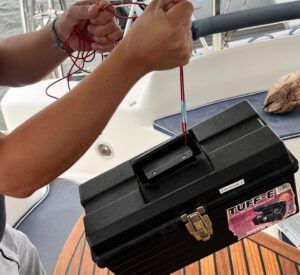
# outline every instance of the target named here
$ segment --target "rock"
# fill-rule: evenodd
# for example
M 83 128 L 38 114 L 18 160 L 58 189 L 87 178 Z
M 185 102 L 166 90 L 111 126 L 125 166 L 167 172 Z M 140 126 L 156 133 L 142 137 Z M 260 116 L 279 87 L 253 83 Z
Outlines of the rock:
M 283 76 L 277 80 L 274 85 L 270 88 L 268 92 L 265 100 L 263 106 L 264 111 L 272 113 L 283 113 L 288 112 L 294 109 L 295 107 L 300 106 L 300 71 L 296 71 L 298 72 L 291 73 Z

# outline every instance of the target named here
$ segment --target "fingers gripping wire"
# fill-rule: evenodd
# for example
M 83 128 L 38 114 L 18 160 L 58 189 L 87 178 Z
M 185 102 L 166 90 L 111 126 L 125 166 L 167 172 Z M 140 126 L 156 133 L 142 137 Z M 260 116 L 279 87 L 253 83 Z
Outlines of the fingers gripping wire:
M 73 52 L 68 50 L 66 52 L 72 63 L 72 64 L 66 76 L 61 78 L 57 80 L 46 88 L 46 95 L 52 98 L 59 99 L 55 96 L 50 94 L 50 88 L 59 82 L 65 79 L 67 80 L 68 89 L 70 90 L 70 79 L 73 74 L 80 72 L 90 73 L 84 69 L 87 63 L 91 63 L 95 59 L 96 51 L 91 48 L 90 45 L 94 41 L 87 37 L 83 35 L 80 29 L 79 25 L 76 25 L 68 37 L 63 43 L 64 49 L 71 49 L 70 43 L 74 38 L 77 42 L 77 51 Z M 140 2 L 134 2 L 126 1 L 122 2 L 120 1 L 110 3 L 100 8 L 99 7 L 99 12 L 107 11 L 113 14 L 116 18 L 123 19 L 131 19 L 133 20 L 137 18 L 137 16 L 125 16 L 119 15 L 112 9 L 109 8 L 113 6 L 136 5 L 145 8 L 147 7 L 147 4 Z M 112 41 L 109 37 L 105 36 L 109 41 L 115 44 L 119 41 Z M 101 58 L 103 61 L 103 55 L 101 52 Z
M 46 95 L 54 99 L 59 99 L 55 96 L 49 93 L 49 91 L 52 86 L 65 79 L 67 80 L 68 89 L 71 90 L 70 83 L 70 79 L 73 74 L 80 72 L 84 72 L 89 73 L 85 68 L 86 64 L 91 62 L 95 59 L 96 51 L 92 49 L 90 45 L 93 42 L 95 42 L 81 32 L 79 25 L 76 25 L 68 37 L 63 43 L 64 49 L 71 49 L 71 40 L 77 40 L 77 51 L 65 50 L 72 63 L 72 64 L 66 76 L 63 77 L 50 84 L 46 89 Z M 182 66 L 180 66 L 180 84 L 181 106 L 181 120 L 182 130 L 184 138 L 184 143 L 187 144 L 187 116 L 185 95 L 184 78 L 184 71 Z M 125 16 L 117 14 L 114 9 L 111 9 L 111 7 L 118 7 L 126 5 L 133 5 L 140 6 L 146 8 L 148 5 L 142 2 L 121 1 L 119 2 L 112 2 L 100 8 L 99 7 L 99 12 L 107 11 L 113 14 L 116 18 L 121 19 L 134 20 L 138 18 L 138 16 L 129 14 L 129 16 Z M 113 43 L 117 45 L 118 41 L 112 41 L 109 37 L 105 37 Z M 103 53 L 101 53 L 102 62 L 103 60 Z

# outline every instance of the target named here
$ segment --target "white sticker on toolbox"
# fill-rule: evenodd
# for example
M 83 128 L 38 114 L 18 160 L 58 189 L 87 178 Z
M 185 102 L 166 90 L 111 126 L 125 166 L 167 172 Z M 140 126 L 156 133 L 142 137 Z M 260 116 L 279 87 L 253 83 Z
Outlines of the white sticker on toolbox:
M 229 191 L 245 184 L 245 183 L 244 179 L 242 179 L 238 181 L 224 187 L 220 189 L 219 190 L 220 194 L 221 194 L 225 193 Z
M 241 239 L 264 229 L 296 213 L 297 207 L 295 201 L 295 195 L 291 186 L 288 182 L 282 185 L 267 191 L 231 207 L 226 210 L 229 228 L 238 239 Z

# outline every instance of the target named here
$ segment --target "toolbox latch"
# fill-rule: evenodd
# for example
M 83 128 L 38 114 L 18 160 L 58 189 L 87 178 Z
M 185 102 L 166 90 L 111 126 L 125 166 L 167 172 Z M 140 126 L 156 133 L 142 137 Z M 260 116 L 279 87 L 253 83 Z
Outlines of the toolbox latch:
M 196 211 L 190 214 L 189 215 L 185 214 L 181 216 L 181 220 L 185 223 L 185 226 L 189 233 L 198 241 L 207 241 L 209 240 L 211 235 L 213 234 L 212 223 L 209 217 L 205 212 L 205 208 L 202 206 L 196 209 Z

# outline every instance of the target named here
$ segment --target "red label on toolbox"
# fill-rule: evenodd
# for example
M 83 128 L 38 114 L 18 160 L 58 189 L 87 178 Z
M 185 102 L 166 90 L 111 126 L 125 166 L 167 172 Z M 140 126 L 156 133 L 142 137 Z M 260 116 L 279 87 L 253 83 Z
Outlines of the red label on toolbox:
M 268 227 L 288 217 L 296 212 L 295 196 L 290 184 L 286 183 L 276 188 L 272 189 L 253 198 L 228 209 L 227 210 L 227 215 L 229 228 L 238 239 L 241 239 L 255 233 Z

